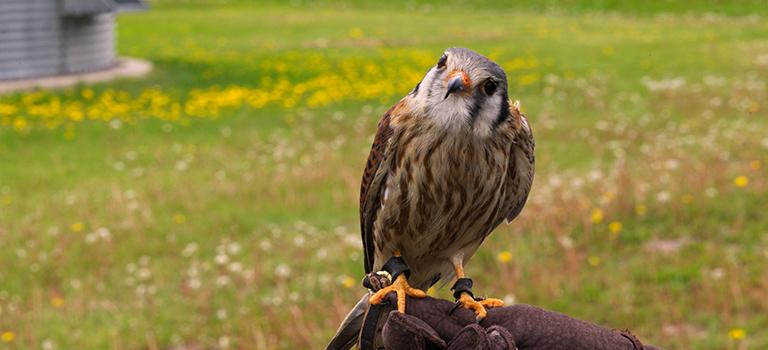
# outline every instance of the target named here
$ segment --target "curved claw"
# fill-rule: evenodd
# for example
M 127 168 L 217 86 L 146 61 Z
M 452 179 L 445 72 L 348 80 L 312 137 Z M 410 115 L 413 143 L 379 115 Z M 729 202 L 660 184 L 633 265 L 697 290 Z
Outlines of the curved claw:
M 459 305 L 464 308 L 472 310 L 475 312 L 476 318 L 477 320 L 481 320 L 487 316 L 487 312 L 486 308 L 491 308 L 503 306 L 504 302 L 500 299 L 490 298 L 479 300 L 475 300 L 470 294 L 466 293 L 462 293 L 460 297 L 457 301 L 457 305 Z
M 369 299 L 370 304 L 375 305 L 381 303 L 386 296 L 391 292 L 396 292 L 397 296 L 397 308 L 400 313 L 405 313 L 406 299 L 406 294 L 412 297 L 421 298 L 427 297 L 424 291 L 409 286 L 405 275 L 401 274 L 396 279 L 391 285 L 383 288 L 372 295 Z

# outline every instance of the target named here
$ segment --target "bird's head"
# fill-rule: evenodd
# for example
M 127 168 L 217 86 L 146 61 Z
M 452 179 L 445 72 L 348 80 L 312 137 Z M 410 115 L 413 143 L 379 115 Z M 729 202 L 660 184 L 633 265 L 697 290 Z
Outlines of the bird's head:
M 480 135 L 488 133 L 501 120 L 509 115 L 509 107 L 506 75 L 499 65 L 487 58 L 471 50 L 464 48 L 448 48 L 409 96 L 422 116 L 445 127 L 464 129 L 468 128 Z

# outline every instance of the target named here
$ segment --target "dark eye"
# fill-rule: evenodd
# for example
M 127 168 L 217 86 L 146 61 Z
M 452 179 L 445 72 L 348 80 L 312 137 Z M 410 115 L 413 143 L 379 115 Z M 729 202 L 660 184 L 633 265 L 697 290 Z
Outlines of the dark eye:
M 444 53 L 437 63 L 437 68 L 440 69 L 444 68 L 446 66 L 447 58 L 448 58 L 446 53 L 445 55 Z
M 487 95 L 493 95 L 495 92 L 497 88 L 497 83 L 492 80 L 488 80 L 484 83 L 483 87 L 484 91 Z

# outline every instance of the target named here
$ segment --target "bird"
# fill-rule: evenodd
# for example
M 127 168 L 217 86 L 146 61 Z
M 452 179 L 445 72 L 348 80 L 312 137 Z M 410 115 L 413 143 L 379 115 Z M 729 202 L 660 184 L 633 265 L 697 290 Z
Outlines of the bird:
M 464 272 L 464 267 L 490 233 L 505 220 L 508 224 L 520 214 L 527 200 L 534 178 L 534 137 L 526 116 L 521 112 L 519 102 L 510 102 L 507 77 L 503 69 L 490 59 L 466 48 L 453 47 L 447 49 L 413 90 L 388 110 L 380 120 L 362 176 L 360 196 L 360 219 L 366 274 L 376 273 L 391 258 L 403 259 L 409 269 L 409 274 L 399 274 L 390 285 L 363 296 L 343 322 L 331 344 L 353 345 L 361 326 L 366 306 L 380 304 L 389 293 L 396 292 L 398 312 L 406 312 L 406 295 L 418 298 L 426 297 L 424 290 L 440 282 L 469 280 L 469 288 L 461 288 L 455 294 L 457 305 L 474 311 L 479 320 L 487 315 L 486 309 L 503 305 L 501 299 L 476 299 L 471 291 L 471 281 Z

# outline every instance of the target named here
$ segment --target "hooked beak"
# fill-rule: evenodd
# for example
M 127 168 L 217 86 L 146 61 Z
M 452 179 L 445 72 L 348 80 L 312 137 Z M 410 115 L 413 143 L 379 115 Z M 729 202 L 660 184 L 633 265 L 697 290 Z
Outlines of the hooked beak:
M 449 79 L 447 87 L 447 91 L 444 100 L 451 94 L 458 91 L 469 91 L 469 79 L 465 73 L 460 71 L 461 72 L 454 73 Z

